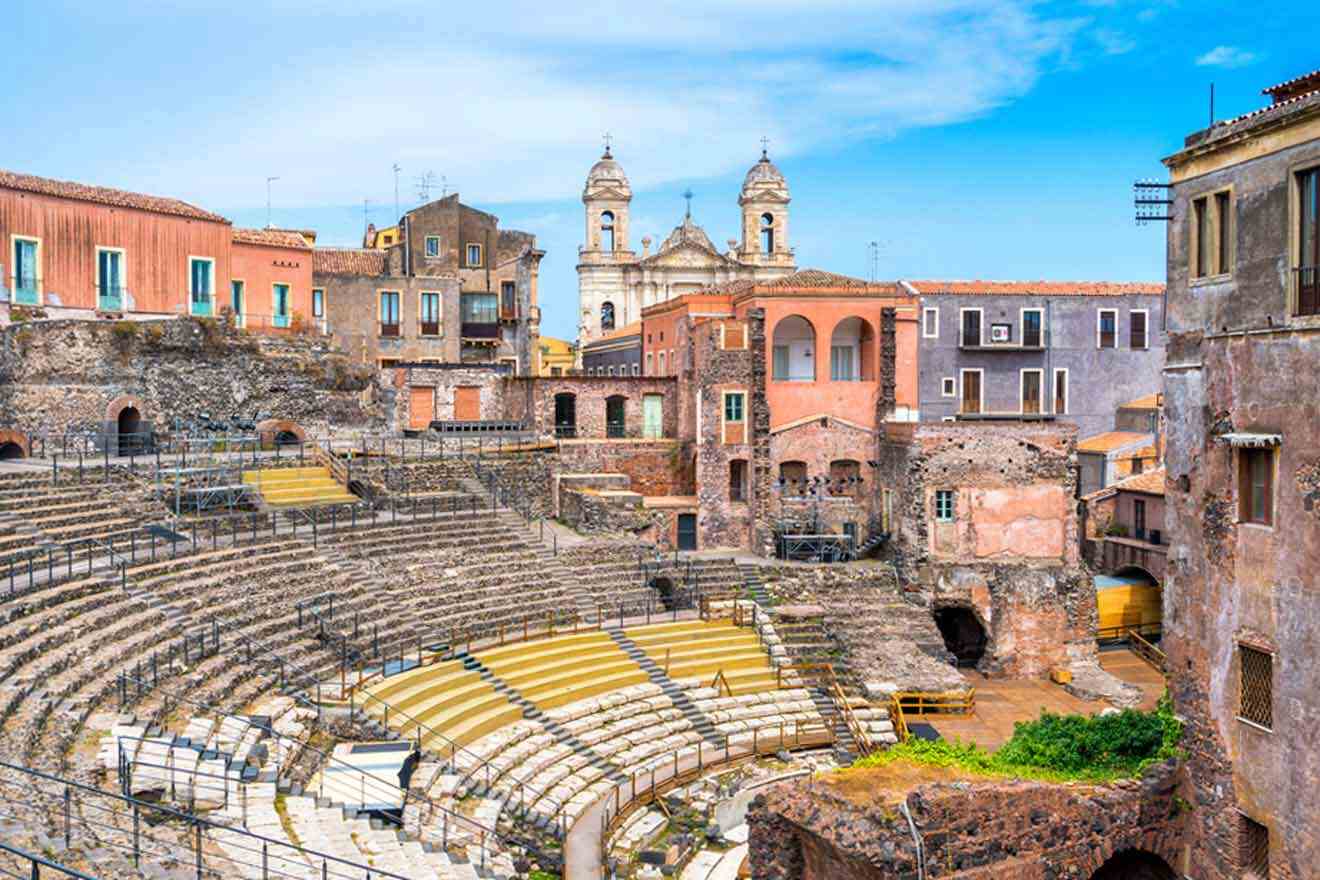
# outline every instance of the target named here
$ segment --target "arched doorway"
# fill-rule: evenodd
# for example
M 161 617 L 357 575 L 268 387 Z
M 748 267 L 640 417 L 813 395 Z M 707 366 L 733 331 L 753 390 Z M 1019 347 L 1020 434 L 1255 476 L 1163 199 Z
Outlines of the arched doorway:
M 117 434 L 117 456 L 126 456 L 140 454 L 144 449 L 141 414 L 135 406 L 126 406 L 119 413 L 116 420 Z
M 655 577 L 649 582 L 648 587 L 654 591 L 663 609 L 667 611 L 674 609 L 676 596 L 673 582 L 667 577 Z
M 0 446 L 0 460 L 12 460 L 21 459 L 25 457 L 24 451 L 21 445 L 12 441 L 4 441 Z
M 776 323 L 773 335 L 771 377 L 775 381 L 815 381 L 815 328 L 807 319 L 798 315 L 791 315 Z
M 298 445 L 302 442 L 299 437 L 295 432 L 287 430 L 281 430 L 276 434 L 275 441 L 276 445 L 281 446 L 289 446 Z
M 607 398 L 606 403 L 606 417 L 607 437 L 614 438 L 621 438 L 626 436 L 626 422 L 625 418 L 626 398 L 621 395 L 614 395 Z
M 873 381 L 875 377 L 874 358 L 874 336 L 870 323 L 859 317 L 853 316 L 841 320 L 836 326 L 831 336 L 830 361 L 830 381 Z
M 1144 850 L 1128 849 L 1117 853 L 1105 862 L 1092 876 L 1091 880 L 1176 880 L 1176 874 L 1166 862 L 1159 856 Z
M 554 401 L 554 418 L 555 436 L 560 437 L 576 437 L 576 399 L 574 394 L 566 392 L 555 394 Z
M 944 640 L 947 650 L 956 657 L 958 667 L 975 667 L 983 657 L 988 639 L 984 628 L 970 608 L 954 606 L 935 609 L 934 615 L 937 626 Z

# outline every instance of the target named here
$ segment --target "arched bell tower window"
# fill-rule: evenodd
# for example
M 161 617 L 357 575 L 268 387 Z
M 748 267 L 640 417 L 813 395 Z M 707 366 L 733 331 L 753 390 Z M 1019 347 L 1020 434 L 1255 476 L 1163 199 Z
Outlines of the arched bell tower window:
M 760 219 L 760 240 L 762 253 L 768 255 L 774 253 L 774 218 L 772 214 L 768 213 L 763 213 Z
M 615 311 L 613 302 L 605 301 L 601 307 L 601 331 L 610 331 L 614 329 L 615 323 Z
M 615 227 L 614 223 L 615 219 L 613 212 L 609 211 L 605 211 L 601 215 L 600 235 L 601 249 L 606 252 L 613 252 L 615 249 Z

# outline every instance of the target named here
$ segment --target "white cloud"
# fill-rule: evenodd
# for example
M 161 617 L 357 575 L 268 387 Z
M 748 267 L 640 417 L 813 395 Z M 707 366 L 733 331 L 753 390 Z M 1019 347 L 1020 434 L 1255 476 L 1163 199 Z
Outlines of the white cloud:
M 264 201 L 264 176 L 279 175 L 277 201 L 286 206 L 393 202 L 391 163 L 399 162 L 405 203 L 415 176 L 431 169 L 469 199 L 483 204 L 574 197 L 608 130 L 635 189 L 729 173 L 753 163 L 765 134 L 775 158 L 975 117 L 1026 94 L 1047 67 L 1065 56 L 1082 22 L 1043 16 L 1031 0 L 662 0 L 624 10 L 607 0 L 563 4 L 526 0 L 488 0 L 476 16 L 432 2 L 400 0 L 385 13 L 318 0 L 279 4 L 274 11 L 201 0 L 187 6 L 206 23 L 213 43 L 240 46 L 249 63 L 219 55 L 212 72 L 193 63 L 186 71 L 189 91 L 205 109 L 203 126 L 179 119 L 150 126 L 150 146 L 132 155 L 149 187 L 209 204 L 258 205 Z M 145 107 L 137 118 L 95 133 L 101 143 L 143 143 L 142 122 L 166 108 Z M 182 17 L 154 27 L 188 30 L 198 21 Z M 161 82 L 183 73 L 164 66 L 154 74 Z
M 1195 59 L 1196 66 L 1203 66 L 1218 67 L 1230 69 L 1243 67 L 1254 63 L 1259 56 L 1255 53 L 1231 46 L 1218 46 Z
M 1120 55 L 1129 53 L 1136 48 L 1136 41 L 1125 33 L 1107 28 L 1097 28 L 1092 35 L 1103 52 L 1107 55 Z

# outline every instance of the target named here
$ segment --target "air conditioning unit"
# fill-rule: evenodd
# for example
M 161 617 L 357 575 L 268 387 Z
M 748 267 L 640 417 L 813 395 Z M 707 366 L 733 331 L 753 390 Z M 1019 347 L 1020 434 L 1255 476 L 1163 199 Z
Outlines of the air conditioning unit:
M 1011 337 L 1011 329 L 1008 325 L 1000 324 L 991 325 L 991 342 L 997 344 L 1001 344 L 1009 342 Z

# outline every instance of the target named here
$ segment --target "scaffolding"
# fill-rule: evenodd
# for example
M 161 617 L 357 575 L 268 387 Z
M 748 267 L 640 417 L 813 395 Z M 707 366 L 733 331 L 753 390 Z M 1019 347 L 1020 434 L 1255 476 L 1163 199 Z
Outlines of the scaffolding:
M 201 514 L 208 511 L 223 509 L 231 513 L 237 508 L 255 508 L 254 485 L 244 483 L 245 455 L 250 454 L 251 465 L 255 466 L 261 445 L 257 435 L 186 437 L 178 439 L 183 455 L 179 464 L 172 467 L 157 467 L 155 483 L 158 497 L 177 514 L 192 513 Z

